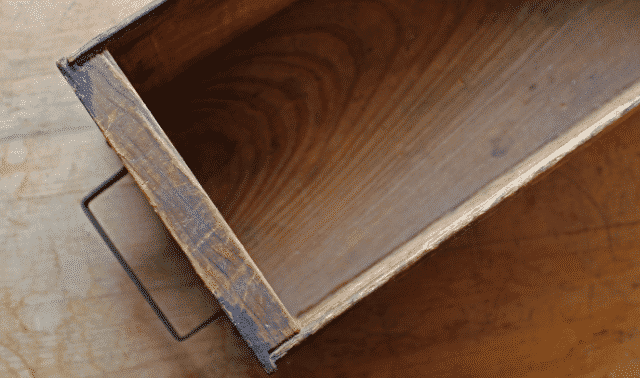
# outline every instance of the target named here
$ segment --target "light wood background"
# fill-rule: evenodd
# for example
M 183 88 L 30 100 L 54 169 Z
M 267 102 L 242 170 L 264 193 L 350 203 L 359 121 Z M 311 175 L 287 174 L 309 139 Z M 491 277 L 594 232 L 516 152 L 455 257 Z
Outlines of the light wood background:
M 321 377 L 640 377 L 640 240 L 640 113 L 612 127 L 561 162 L 557 168 L 507 200 L 447 242 L 413 268 L 366 299 L 280 360 L 274 377 L 316 376 Z M 144 1 L 0 1 L 0 377 L 257 377 L 265 375 L 227 319 L 220 318 L 185 342 L 174 341 L 80 210 L 80 198 L 122 166 L 55 67 L 55 61 L 148 2 Z M 217 307 L 151 212 L 129 177 L 94 202 L 92 208 L 179 332 L 185 333 L 212 314 Z

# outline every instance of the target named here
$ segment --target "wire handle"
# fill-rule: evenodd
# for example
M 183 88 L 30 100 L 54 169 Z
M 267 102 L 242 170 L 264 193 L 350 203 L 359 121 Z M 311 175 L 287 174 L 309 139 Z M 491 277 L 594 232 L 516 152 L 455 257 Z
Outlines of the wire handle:
M 174 339 L 180 342 L 186 340 L 224 314 L 223 310 L 219 310 L 199 325 L 183 336 L 179 335 L 176 330 L 170 322 L 133 271 L 106 233 L 89 208 L 89 203 L 106 190 L 128 174 L 126 167 L 122 167 L 119 171 L 110 177 L 84 197 L 81 203 L 82 209 L 107 246 L 109 248 L 130 278 Z

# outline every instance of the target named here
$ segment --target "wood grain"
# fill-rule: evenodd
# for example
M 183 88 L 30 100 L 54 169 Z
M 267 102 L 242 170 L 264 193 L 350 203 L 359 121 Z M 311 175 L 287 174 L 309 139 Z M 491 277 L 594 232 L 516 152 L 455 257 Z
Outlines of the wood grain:
M 275 367 L 269 356 L 270 351 L 297 332 L 297 325 L 282 305 L 206 195 L 180 160 L 175 158 L 173 148 L 158 131 L 158 127 L 153 118 L 108 53 L 104 52 L 95 56 L 81 66 L 68 66 L 65 61 L 59 61 L 59 67 L 83 103 L 142 190 L 173 236 L 183 249 L 205 283 L 218 299 L 222 307 L 254 351 L 266 369 L 271 370 Z
M 282 359 L 273 377 L 478 377 L 483 376 L 592 378 L 638 376 L 639 336 L 640 258 L 640 117 L 635 117 L 592 139 L 590 146 L 568 156 L 555 171 L 499 204 L 493 213 L 477 222 L 408 271 L 362 301 Z M 79 207 L 81 198 L 108 176 L 122 165 L 52 62 L 120 20 L 143 2 L 64 0 L 53 2 L 0 2 L 0 261 L 0 377 L 81 377 L 267 377 L 226 316 L 183 343 L 173 340 L 96 234 Z M 142 212 L 137 203 L 115 199 L 123 220 Z M 158 244 L 145 233 L 125 233 L 120 233 L 132 245 Z M 179 309 L 192 316 L 202 309 L 190 306 Z M 97 216 L 106 216 L 96 207 Z
M 607 127 L 624 120 L 636 111 L 640 101 L 640 83 L 637 83 L 613 102 L 604 106 L 561 137 L 544 147 L 472 197 L 465 204 L 428 227 L 417 236 L 380 261 L 316 306 L 300 320 L 301 332 L 278 348 L 272 355 L 276 359 L 280 358 L 305 338 L 319 330 L 335 318 L 346 311 L 356 303 L 398 275 L 425 255 L 425 251 L 431 251 L 461 228 L 488 211 L 531 181 L 536 179 L 572 151 L 591 139 Z
M 640 113 L 635 111 L 628 119 L 616 123 L 569 155 L 542 176 L 505 200 L 438 247 L 424 259 L 368 297 L 287 355 L 282 361 L 278 376 L 342 377 L 346 376 L 475 377 L 636 377 L 639 373 L 640 334 L 638 330 L 640 293 L 640 257 L 638 246 L 640 239 Z
M 89 117 L 86 121 L 87 130 L 59 133 L 54 130 L 66 123 L 55 124 L 55 112 L 50 112 L 51 132 L 0 141 L 0 253 L 3 263 L 0 269 L 0 377 L 133 377 L 146 375 L 165 378 L 195 374 L 214 377 L 223 376 L 230 377 L 265 376 L 264 371 L 230 321 L 224 316 L 182 344 L 172 338 L 90 224 L 80 207 L 81 198 L 122 166 L 120 159 L 104 141 L 104 137 Z M 112 235 L 120 250 L 175 326 L 183 333 L 212 315 L 212 307 L 193 279 L 199 280 L 189 261 L 181 276 L 166 277 L 160 268 L 184 267 L 183 259 L 168 250 L 150 250 L 162 246 L 165 240 L 160 227 L 126 232 L 132 228 L 115 230 Z M 141 192 L 132 197 L 130 192 L 139 189 L 132 182 L 126 198 L 108 194 L 91 204 L 104 226 L 129 225 L 150 210 L 140 200 Z M 39 94 L 42 98 L 22 92 L 34 101 L 45 99 L 49 92 L 45 86 Z M 70 111 L 65 121 L 74 120 L 73 104 L 58 109 Z M 160 219 L 149 222 L 144 220 L 136 225 L 141 228 L 161 223 Z M 169 260 L 156 265 L 158 254 Z M 53 64 L 50 71 L 64 81 Z
M 189 65 L 228 42 L 233 38 L 276 13 L 295 0 L 217 0 L 213 1 L 191 0 L 175 1 L 155 0 L 108 30 L 95 37 L 75 52 L 68 56 L 68 61 L 72 63 L 78 59 L 82 61 L 105 48 L 122 57 L 120 64 L 130 75 L 139 90 L 149 91 L 172 79 Z M 201 38 L 192 38 L 196 34 Z
M 507 376 L 591 378 L 635 373 L 639 348 L 638 319 L 640 253 L 640 117 L 636 116 L 593 138 L 589 146 L 568 156 L 557 169 L 498 205 L 489 217 L 483 217 L 410 270 L 372 294 L 280 360 L 274 377 L 428 376 L 439 377 L 479 377 L 487 372 Z M 0 274 L 0 376 L 91 377 L 267 377 L 226 316 L 181 344 L 172 339 L 89 224 L 78 205 L 84 195 L 121 166 L 120 160 L 106 144 L 102 135 L 89 118 L 91 129 L 69 134 L 52 133 L 0 142 Z M 113 203 L 123 219 L 136 217 L 142 210 L 136 201 Z M 141 233 L 121 232 L 131 245 L 158 244 Z M 27 151 L 23 163 L 14 160 L 19 140 Z M 179 309 L 193 316 L 200 308 L 190 306 Z M 101 207 L 95 209 L 98 216 L 108 217 Z
M 582 120 L 618 96 L 640 78 L 640 33 L 637 22 L 640 6 L 637 2 L 472 1 L 452 2 L 398 0 L 370 1 L 304 1 L 299 1 L 215 51 L 164 86 L 152 91 L 137 87 L 147 105 L 289 311 L 297 317 L 309 318 L 318 304 L 425 230 L 544 146 L 562 137 Z M 134 70 L 126 71 L 127 57 L 114 55 L 134 84 L 145 80 Z

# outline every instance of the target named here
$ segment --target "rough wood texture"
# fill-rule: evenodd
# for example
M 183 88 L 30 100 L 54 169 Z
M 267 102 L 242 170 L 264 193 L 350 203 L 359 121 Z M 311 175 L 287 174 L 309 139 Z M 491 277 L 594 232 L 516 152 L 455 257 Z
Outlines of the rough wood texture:
M 301 0 L 188 68 L 170 83 L 151 92 L 139 87 L 141 96 L 289 311 L 297 317 L 314 318 L 317 306 L 346 284 L 353 293 L 364 293 L 361 283 L 351 281 L 368 269 L 385 270 L 384 265 L 371 266 L 421 235 L 426 228 L 462 206 L 479 191 L 549 143 L 558 140 L 592 112 L 604 106 L 640 78 L 640 31 L 638 26 L 639 2 L 474 1 L 454 2 L 400 0 L 360 1 Z M 422 238 L 412 247 L 415 259 L 444 238 L 442 234 L 427 244 Z M 144 81 L 137 71 L 124 69 L 134 83 Z M 114 56 L 126 66 L 127 56 Z
M 106 51 L 93 57 L 81 66 L 68 66 L 65 61 L 59 62 L 59 67 L 89 112 L 147 197 L 173 236 L 183 249 L 199 274 L 218 299 L 222 307 L 266 368 L 270 370 L 275 367 L 269 356 L 270 351 L 297 332 L 297 325 L 273 292 L 211 202 L 183 163 L 174 157 L 174 150 L 161 133 L 153 118 Z
M 491 215 L 484 217 L 407 272 L 370 296 L 283 358 L 274 377 L 478 377 L 482 376 L 608 378 L 638 376 L 640 296 L 640 117 L 636 116 L 606 133 L 594 137 L 590 146 L 567 157 L 555 171 L 499 204 Z M 226 316 L 181 344 L 172 339 L 90 225 L 79 206 L 82 197 L 122 165 L 52 62 L 119 21 L 145 1 L 64 1 L 0 2 L 0 213 L 0 377 L 88 378 L 267 377 Z M 160 271 L 149 269 L 149 257 L 136 248 L 159 243 L 154 232 L 123 232 L 119 234 L 131 249 L 123 248 L 133 265 L 154 274 L 154 292 L 165 292 L 181 314 L 186 314 L 196 324 L 211 314 L 197 300 L 181 304 L 159 275 Z M 114 223 L 137 217 L 143 204 L 126 193 L 96 205 L 96 215 L 107 221 L 102 205 L 120 212 Z
M 640 116 L 635 116 L 605 134 L 596 136 L 591 145 L 567 157 L 555 171 L 498 205 L 493 213 L 479 220 L 406 273 L 380 289 L 280 360 L 274 377 L 395 377 L 399 376 L 478 377 L 489 371 L 498 376 L 602 378 L 637 374 L 640 342 L 638 330 L 640 294 L 640 170 Z M 267 377 L 225 317 L 181 344 L 171 338 L 84 217 L 79 206 L 81 197 L 121 166 L 119 161 L 88 116 L 85 124 L 95 128 L 67 134 L 54 133 L 0 141 L 0 255 L 2 259 L 0 289 L 0 376 L 15 377 L 24 376 L 65 378 L 106 377 Z M 142 211 L 140 201 L 125 202 L 128 195 L 104 200 L 121 212 L 115 222 L 133 218 Z M 127 251 L 133 258 L 141 252 L 134 247 L 159 242 L 142 233 L 122 232 L 118 234 L 133 248 Z M 193 318 L 203 309 L 191 301 L 176 310 Z M 138 256 L 136 268 L 148 269 L 149 259 Z M 156 270 L 158 292 L 167 291 Z M 102 204 L 94 210 L 106 222 Z M 62 122 L 73 122 L 73 111 Z M 60 75 L 60 88 L 67 86 Z
M 13 128 L 17 138 L 0 141 L 0 280 L 0 377 L 72 378 L 105 377 L 146 377 L 168 378 L 196 376 L 203 377 L 267 377 L 263 369 L 232 324 L 225 315 L 186 341 L 178 342 L 172 338 L 90 224 L 80 207 L 81 198 L 123 165 L 83 108 L 85 130 L 62 133 L 55 132 L 56 128 L 74 124 L 74 106 L 83 107 L 76 97 L 76 103 L 62 107 L 54 103 L 48 115 L 52 132 L 23 137 L 20 127 Z M 185 334 L 213 314 L 217 307 L 216 300 L 185 258 L 164 247 L 171 245 L 171 237 L 163 234 L 159 219 L 144 219 L 151 207 L 132 179 L 122 182 L 91 204 L 96 215 L 108 230 L 129 263 L 179 332 Z M 34 101 L 47 99 L 49 88 L 44 87 L 32 94 L 12 83 L 14 93 Z M 60 80 L 54 85 L 70 96 L 76 96 L 52 64 L 49 73 Z M 69 114 L 60 119 L 55 119 L 57 110 Z M 31 121 L 38 121 L 38 113 L 29 112 Z M 39 79 L 37 74 L 25 80 Z M 157 217 L 151 208 L 150 215 Z

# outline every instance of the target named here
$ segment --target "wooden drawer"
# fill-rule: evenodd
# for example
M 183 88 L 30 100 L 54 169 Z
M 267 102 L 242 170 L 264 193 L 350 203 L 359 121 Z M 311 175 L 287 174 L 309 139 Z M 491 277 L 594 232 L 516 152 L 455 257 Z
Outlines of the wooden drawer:
M 640 3 L 613 1 L 558 2 L 550 1 L 304 0 L 174 0 L 156 2 L 58 62 L 59 68 L 204 281 L 267 370 L 291 348 L 403 270 L 447 238 L 634 107 L 640 99 Z

